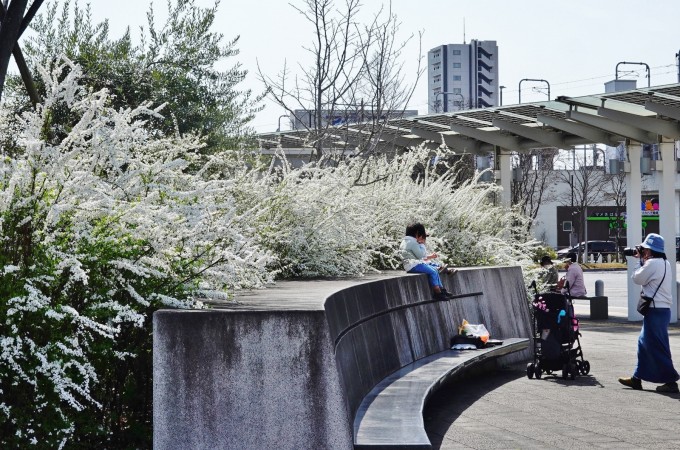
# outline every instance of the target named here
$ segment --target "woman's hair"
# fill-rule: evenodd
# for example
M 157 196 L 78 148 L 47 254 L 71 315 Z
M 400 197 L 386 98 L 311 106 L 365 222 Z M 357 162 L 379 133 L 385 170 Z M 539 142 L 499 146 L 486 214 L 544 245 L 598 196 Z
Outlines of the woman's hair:
M 652 259 L 653 258 L 663 258 L 664 260 L 668 258 L 664 252 L 657 252 L 649 248 Z
M 413 238 L 420 236 L 426 236 L 425 227 L 421 223 L 417 222 L 407 225 L 405 235 L 408 236 L 415 237 Z

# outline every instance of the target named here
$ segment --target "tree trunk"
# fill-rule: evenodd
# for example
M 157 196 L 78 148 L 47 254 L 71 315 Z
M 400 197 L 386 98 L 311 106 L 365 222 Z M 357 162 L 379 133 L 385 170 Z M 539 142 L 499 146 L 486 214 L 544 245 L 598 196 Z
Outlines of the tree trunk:
M 12 0 L 0 24 L 0 100 L 1 100 L 10 58 L 11 58 L 13 50 L 19 36 L 25 11 L 27 6 L 28 0 Z

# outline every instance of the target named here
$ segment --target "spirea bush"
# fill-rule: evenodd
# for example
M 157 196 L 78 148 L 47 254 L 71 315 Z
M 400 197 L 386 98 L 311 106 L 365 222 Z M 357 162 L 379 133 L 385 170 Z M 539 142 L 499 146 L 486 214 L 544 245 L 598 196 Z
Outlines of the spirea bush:
M 457 180 L 455 168 L 435 171 L 430 162 L 433 156 L 430 151 L 420 148 L 394 158 L 350 159 L 334 165 L 324 161 L 309 164 L 301 169 L 292 169 L 281 153 L 263 175 L 244 174 L 236 177 L 235 187 L 241 192 L 234 196 L 245 201 L 244 205 L 257 205 L 252 213 L 257 233 L 258 244 L 277 255 L 276 273 L 283 277 L 300 276 L 351 276 L 381 269 L 401 268 L 397 250 L 407 224 L 412 221 L 424 222 L 432 237 L 427 243 L 448 263 L 461 266 L 482 265 L 521 265 L 528 269 L 532 266 L 531 253 L 536 243 L 525 231 L 527 218 L 514 210 L 497 206 L 495 202 L 500 188 L 496 185 L 470 179 L 462 183 Z
M 144 447 L 150 446 L 151 368 L 151 312 L 161 307 L 199 308 L 203 305 L 194 298 L 224 297 L 234 289 L 261 286 L 272 279 L 266 267 L 274 258 L 253 239 L 254 233 L 239 216 L 232 194 L 233 182 L 216 175 L 212 167 L 224 165 L 217 156 L 199 160 L 200 141 L 194 137 L 164 136 L 144 128 L 145 120 L 160 113 L 146 105 L 134 109 L 116 110 L 109 108 L 107 91 L 88 92 L 79 86 L 80 69 L 67 61 L 40 75 L 47 84 L 48 98 L 35 110 L 14 118 L 4 111 L 0 119 L 1 141 L 13 143 L 4 149 L 0 169 L 0 448 L 58 448 L 62 447 L 105 448 Z M 55 126 L 53 118 L 58 114 L 69 118 L 69 126 Z

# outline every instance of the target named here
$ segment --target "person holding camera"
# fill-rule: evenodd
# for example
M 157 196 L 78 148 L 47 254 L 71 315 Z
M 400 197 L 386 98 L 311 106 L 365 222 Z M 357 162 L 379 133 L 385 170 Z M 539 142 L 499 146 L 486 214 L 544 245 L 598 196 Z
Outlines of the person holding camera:
M 639 263 L 632 277 L 634 283 L 642 286 L 640 295 L 644 298 L 651 299 L 649 308 L 643 315 L 643 322 L 637 345 L 637 365 L 632 377 L 619 378 L 619 383 L 637 390 L 642 390 L 641 380 L 653 383 L 663 383 L 655 388 L 657 392 L 668 393 L 679 393 L 677 382 L 680 376 L 674 368 L 671 356 L 668 331 L 671 314 L 670 310 L 672 302 L 672 280 L 670 263 L 666 259 L 664 238 L 658 234 L 650 233 L 641 244 L 632 249 L 624 249 L 624 255 L 638 258 Z

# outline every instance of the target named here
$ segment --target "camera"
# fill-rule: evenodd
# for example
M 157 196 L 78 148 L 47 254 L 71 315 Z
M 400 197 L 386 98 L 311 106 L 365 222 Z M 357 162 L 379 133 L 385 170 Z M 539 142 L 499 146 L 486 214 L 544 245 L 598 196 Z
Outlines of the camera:
M 634 256 L 638 256 L 640 252 L 640 246 L 636 246 L 633 248 L 624 248 L 623 253 L 624 256 L 629 256 L 633 257 Z

